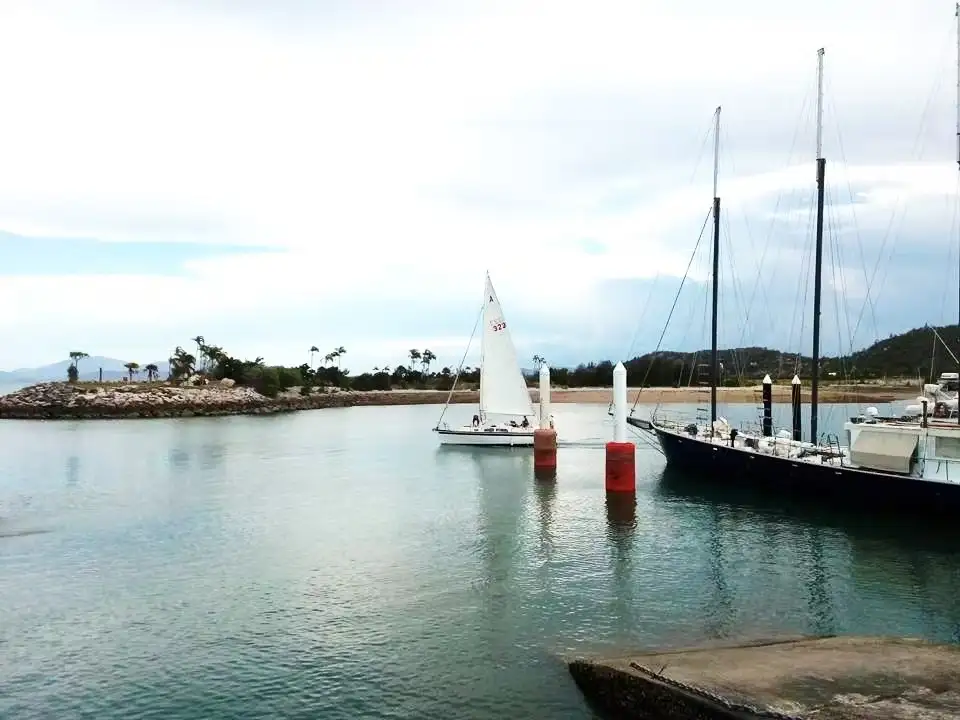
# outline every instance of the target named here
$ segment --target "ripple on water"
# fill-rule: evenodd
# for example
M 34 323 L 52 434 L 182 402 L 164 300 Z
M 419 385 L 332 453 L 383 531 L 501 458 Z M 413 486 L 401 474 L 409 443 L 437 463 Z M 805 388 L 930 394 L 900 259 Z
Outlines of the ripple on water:
M 563 656 L 702 642 L 706 639 L 778 632 L 898 632 L 940 639 L 960 639 L 960 543 L 951 532 L 901 518 L 864 520 L 827 509 L 722 492 L 708 481 L 663 477 L 660 456 L 638 447 L 638 491 L 634 502 L 607 498 L 602 489 L 602 450 L 562 447 L 556 482 L 535 482 L 529 452 L 438 451 L 431 432 L 438 407 L 355 408 L 270 418 L 61 424 L 6 423 L 0 437 L 0 528 L 47 528 L 50 532 L 0 538 L 0 716 L 23 718 L 408 718 L 591 717 L 564 669 Z M 607 427 L 606 406 L 563 407 L 564 426 L 588 439 Z M 469 421 L 469 407 L 450 408 L 451 422 Z

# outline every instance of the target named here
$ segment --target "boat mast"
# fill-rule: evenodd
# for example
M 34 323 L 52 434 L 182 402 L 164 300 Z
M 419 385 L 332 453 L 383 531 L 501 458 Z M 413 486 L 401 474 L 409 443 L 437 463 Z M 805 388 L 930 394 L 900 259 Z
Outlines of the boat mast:
M 717 387 L 719 383 L 718 328 L 719 247 L 720 215 L 720 200 L 718 192 L 719 136 L 721 107 L 717 106 L 715 113 L 714 141 L 713 206 L 713 220 L 714 228 L 712 262 L 712 327 L 711 350 L 711 419 L 710 432 L 712 433 L 717 416 Z
M 825 188 L 825 160 L 822 155 L 823 81 L 823 65 L 824 47 L 818 50 L 816 151 L 817 210 L 816 227 L 814 297 L 813 334 L 811 405 L 811 443 L 817 443 L 818 393 L 820 352 L 820 328 L 822 273 L 824 192 Z

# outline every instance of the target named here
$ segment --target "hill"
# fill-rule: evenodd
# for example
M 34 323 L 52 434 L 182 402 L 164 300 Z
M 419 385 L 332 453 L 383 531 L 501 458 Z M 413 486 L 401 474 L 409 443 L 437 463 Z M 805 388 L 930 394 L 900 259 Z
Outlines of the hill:
M 71 362 L 68 358 L 59 362 L 32 368 L 22 368 L 10 371 L 0 371 L 0 384 L 29 383 L 64 380 L 67 376 L 67 370 Z M 91 356 L 81 360 L 79 364 L 79 380 L 97 380 L 102 367 L 104 380 L 116 380 L 127 377 L 128 373 L 124 366 L 125 361 L 103 356 Z M 169 371 L 169 365 L 168 361 L 156 362 L 161 377 L 166 377 Z M 141 369 L 146 364 L 141 363 Z
M 921 327 L 888 337 L 850 355 L 821 358 L 821 379 L 825 381 L 862 381 L 898 377 L 930 377 L 933 360 L 933 375 L 957 369 L 957 364 L 941 342 L 935 342 L 933 328 Z M 759 382 L 768 373 L 775 380 L 790 379 L 795 373 L 805 380 L 811 377 L 812 357 L 769 348 L 753 346 L 720 349 L 721 383 L 728 386 Z M 625 362 L 628 372 L 628 381 L 631 386 L 685 386 L 709 382 L 710 349 L 702 349 L 694 352 L 664 351 L 642 355 Z M 578 365 L 575 369 L 552 368 L 551 373 L 557 384 L 572 386 L 608 386 L 612 384 L 613 363 L 608 361 Z M 955 354 L 960 347 L 960 326 L 952 325 L 934 328 Z

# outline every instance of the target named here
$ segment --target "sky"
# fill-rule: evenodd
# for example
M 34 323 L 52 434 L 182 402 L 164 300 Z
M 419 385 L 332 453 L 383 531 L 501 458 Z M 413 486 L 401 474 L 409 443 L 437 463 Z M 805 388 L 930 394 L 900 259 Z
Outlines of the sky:
M 464 354 L 482 302 L 484 273 L 489 270 L 523 364 L 535 353 L 558 365 L 636 355 L 660 347 L 691 350 L 710 345 L 704 317 L 710 236 L 697 241 L 713 196 L 711 123 L 720 105 L 719 193 L 722 199 L 720 345 L 763 345 L 810 352 L 817 48 L 825 47 L 824 153 L 828 177 L 824 262 L 823 351 L 831 355 L 915 326 L 952 322 L 957 318 L 956 23 L 953 4 L 939 0 L 811 0 L 804 3 L 532 0 L 439 2 L 228 0 L 36 0 L 0 5 L 0 280 L 0 369 L 56 363 L 73 350 L 145 363 L 163 358 L 198 334 L 235 355 L 294 365 L 308 360 L 310 347 L 348 349 L 342 364 L 355 372 L 407 362 L 409 348 L 434 350 L 438 365 L 457 366 Z M 665 333 L 665 323 L 689 262 L 690 270 Z M 473 338 L 466 363 L 478 362 L 479 340 Z

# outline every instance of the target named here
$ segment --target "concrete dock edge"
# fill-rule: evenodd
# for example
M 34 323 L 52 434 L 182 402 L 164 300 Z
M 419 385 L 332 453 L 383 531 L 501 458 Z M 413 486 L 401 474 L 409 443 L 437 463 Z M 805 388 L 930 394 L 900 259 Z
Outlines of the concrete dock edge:
M 960 646 L 907 638 L 834 636 L 814 638 L 789 639 L 641 653 L 613 658 L 575 659 L 568 663 L 569 673 L 594 709 L 610 717 L 649 720 L 904 720 L 945 720 L 960 717 Z

